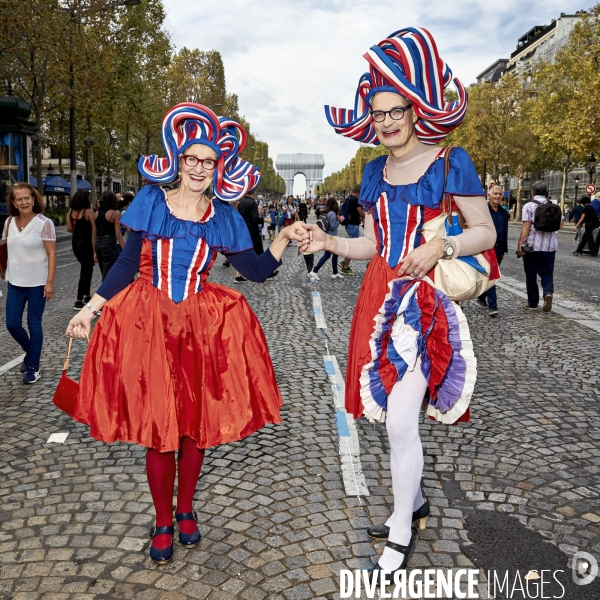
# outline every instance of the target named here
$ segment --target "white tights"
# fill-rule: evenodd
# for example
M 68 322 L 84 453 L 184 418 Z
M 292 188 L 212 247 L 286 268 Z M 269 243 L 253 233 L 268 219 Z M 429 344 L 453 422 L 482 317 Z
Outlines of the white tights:
M 395 384 L 388 398 L 386 424 L 390 448 L 390 463 L 394 501 L 394 512 L 385 524 L 390 527 L 389 541 L 405 546 L 409 544 L 411 536 L 412 513 L 424 504 L 421 489 L 421 480 L 424 464 L 423 451 L 419 431 L 420 410 L 427 387 L 427 382 L 421 371 L 421 361 L 419 357 L 413 371 L 407 371 L 402 380 Z M 399 568 L 405 555 L 385 546 L 383 553 L 378 562 L 383 570 L 393 570 Z

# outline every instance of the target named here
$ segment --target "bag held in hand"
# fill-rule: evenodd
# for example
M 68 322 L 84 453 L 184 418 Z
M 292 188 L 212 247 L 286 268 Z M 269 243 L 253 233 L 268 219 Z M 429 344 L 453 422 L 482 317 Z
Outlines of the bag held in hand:
M 53 397 L 53 403 L 61 410 L 70 416 L 73 417 L 77 402 L 79 390 L 79 383 L 68 376 L 67 374 L 73 338 L 69 338 L 66 360 L 65 360 L 61 377 L 58 385 Z

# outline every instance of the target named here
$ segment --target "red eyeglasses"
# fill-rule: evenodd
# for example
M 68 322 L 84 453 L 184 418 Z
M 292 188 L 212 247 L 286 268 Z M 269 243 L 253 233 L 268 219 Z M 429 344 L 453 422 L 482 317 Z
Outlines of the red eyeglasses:
M 191 168 L 195 167 L 199 164 L 201 164 L 202 168 L 207 171 L 211 171 L 214 170 L 217 164 L 217 160 L 208 158 L 209 159 L 201 159 L 193 155 L 182 154 L 181 156 L 187 166 Z

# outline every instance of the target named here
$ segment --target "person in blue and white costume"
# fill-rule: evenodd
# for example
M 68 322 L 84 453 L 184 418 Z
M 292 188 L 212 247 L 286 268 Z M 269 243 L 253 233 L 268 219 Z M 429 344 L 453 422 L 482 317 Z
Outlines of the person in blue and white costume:
M 364 414 L 374 421 L 385 421 L 390 447 L 390 466 L 394 499 L 393 514 L 386 522 L 366 530 L 371 537 L 388 540 L 371 576 L 386 572 L 386 580 L 393 580 L 393 571 L 406 568 L 415 539 L 414 521 L 424 524 L 430 510 L 420 488 L 424 462 L 418 420 L 427 391 L 427 414 L 446 424 L 469 420 L 469 405 L 476 377 L 476 362 L 466 320 L 459 306 L 434 286 L 434 269 L 439 260 L 460 260 L 493 248 L 496 235 L 477 173 L 467 153 L 459 147 L 452 151 L 435 145 L 462 122 L 467 108 L 467 92 L 457 79 L 458 101 L 446 102 L 443 90 L 453 81 L 452 73 L 439 55 L 431 33 L 421 28 L 407 28 L 394 32 L 364 54 L 370 69 L 360 79 L 353 110 L 325 107 L 326 117 L 337 133 L 364 143 L 382 144 L 390 153 L 372 160 L 364 169 L 359 200 L 365 211 L 365 237 L 353 239 L 328 236 L 314 225 L 304 225 L 312 232 L 312 242 L 300 248 L 304 251 L 326 250 L 343 257 L 370 260 L 355 307 L 350 335 L 346 380 L 346 409 L 357 419 Z M 443 198 L 462 213 L 469 228 L 459 234 L 425 242 L 424 226 L 443 214 Z M 490 278 L 495 278 L 490 257 Z M 445 177 L 446 157 L 449 171 Z
M 206 447 L 236 441 L 251 434 L 268 423 L 280 423 L 281 398 L 262 328 L 243 295 L 229 288 L 206 281 L 218 251 L 226 255 L 234 268 L 251 281 L 263 282 L 277 267 L 290 239 L 301 241 L 308 235 L 298 224 L 283 229 L 264 254 L 256 256 L 246 223 L 230 203 L 240 199 L 259 184 L 259 169 L 239 157 L 246 143 L 246 132 L 233 120 L 218 116 L 205 106 L 185 102 L 170 109 L 163 122 L 162 136 L 166 158 L 141 157 L 138 169 L 149 183 L 140 190 L 120 222 L 131 230 L 124 251 L 90 302 L 70 321 L 66 335 L 80 338 L 90 335 L 92 318 L 102 309 L 85 358 L 73 418 L 90 426 L 90 435 L 104 442 L 124 441 L 137 443 L 147 448 L 146 469 L 156 514 L 149 556 L 157 563 L 169 562 L 173 555 L 173 499 L 176 469 L 178 473 L 176 520 L 181 544 L 189 548 L 201 541 L 192 502 Z M 177 181 L 179 185 L 167 193 L 160 185 Z M 206 193 L 213 182 L 216 198 Z

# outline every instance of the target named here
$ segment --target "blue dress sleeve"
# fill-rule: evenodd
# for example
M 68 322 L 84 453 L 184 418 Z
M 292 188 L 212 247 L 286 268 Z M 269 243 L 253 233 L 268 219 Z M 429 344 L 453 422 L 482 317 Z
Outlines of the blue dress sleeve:
M 381 185 L 383 181 L 383 171 L 388 157 L 385 155 L 378 157 L 366 164 L 364 169 L 359 197 L 359 203 L 368 211 L 377 201 L 379 197 Z
M 447 178 L 445 187 L 445 191 L 451 194 L 459 196 L 482 196 L 484 194 L 480 180 L 474 165 L 467 152 L 462 147 L 455 147 L 450 154 L 450 167 Z
M 121 218 L 120 223 L 133 231 L 143 232 L 145 237 L 151 237 L 158 236 L 163 224 L 166 205 L 164 192 L 160 186 L 147 184 L 137 194 Z
M 265 251 L 262 255 L 257 256 L 253 248 L 236 253 L 226 254 L 229 261 L 233 266 L 242 276 L 251 281 L 262 283 L 282 264 L 280 260 L 279 261 L 271 254 L 270 250 Z
M 98 289 L 96 293 L 108 301 L 110 299 L 132 283 L 136 274 L 139 270 L 142 245 L 142 234 L 137 231 L 131 231 L 125 244 L 125 246 L 119 257 Z

